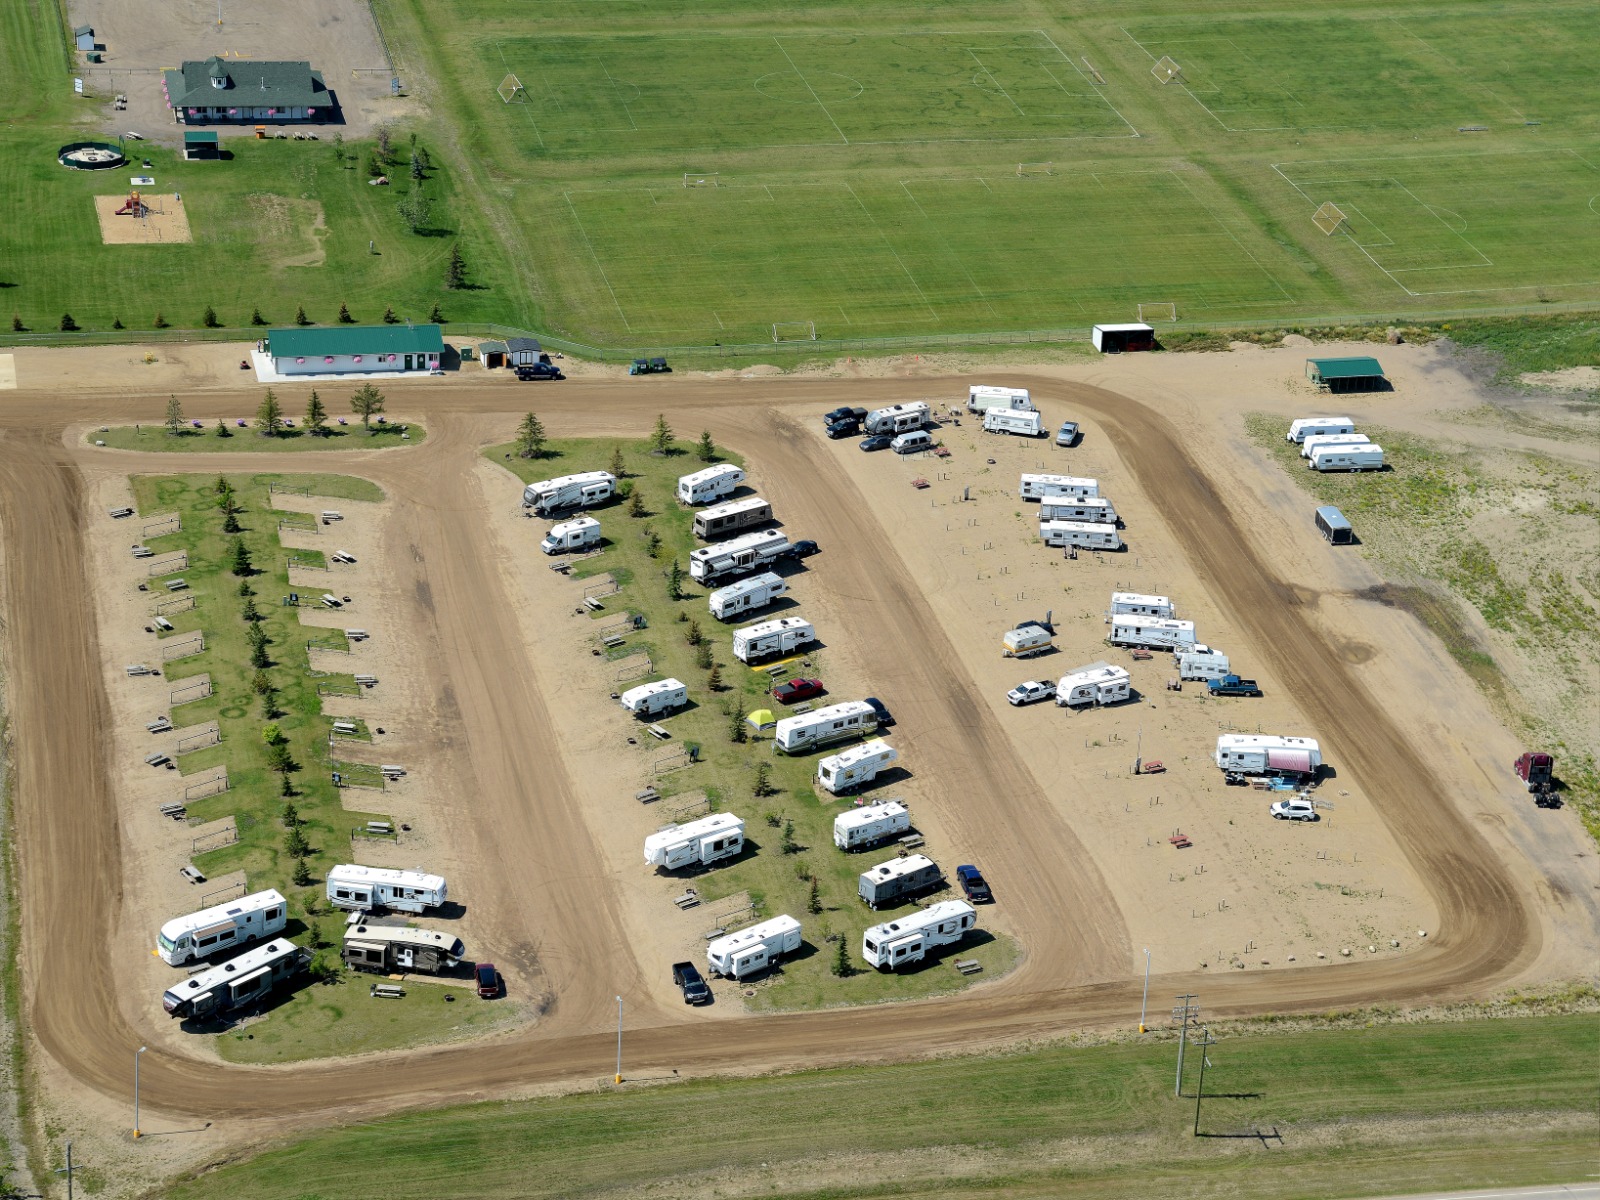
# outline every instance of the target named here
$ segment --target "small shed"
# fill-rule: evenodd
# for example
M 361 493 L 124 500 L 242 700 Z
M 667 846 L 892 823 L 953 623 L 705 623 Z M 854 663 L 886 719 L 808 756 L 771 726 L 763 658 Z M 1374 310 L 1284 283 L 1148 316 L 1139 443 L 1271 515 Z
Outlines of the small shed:
M 506 339 L 507 365 L 514 366 L 532 365 L 541 361 L 543 353 L 541 345 L 537 339 L 526 337 L 512 337 Z
M 184 156 L 186 161 L 218 160 L 220 147 L 218 134 L 214 131 L 204 130 L 184 130 Z
M 87 52 L 96 50 L 96 44 L 93 26 L 87 24 L 76 27 L 73 32 L 75 41 L 76 49 Z
M 1092 331 L 1092 341 L 1095 348 L 1105 354 L 1153 350 L 1155 343 L 1153 327 L 1145 322 L 1113 324 L 1096 324 Z
M 1353 356 L 1332 358 L 1314 358 L 1306 360 L 1306 377 L 1322 389 L 1331 393 L 1369 392 L 1387 390 L 1390 386 L 1378 359 L 1368 356 Z
M 486 369 L 501 368 L 505 366 L 508 349 L 504 342 L 496 341 L 487 341 L 478 344 L 478 351 L 483 364 Z

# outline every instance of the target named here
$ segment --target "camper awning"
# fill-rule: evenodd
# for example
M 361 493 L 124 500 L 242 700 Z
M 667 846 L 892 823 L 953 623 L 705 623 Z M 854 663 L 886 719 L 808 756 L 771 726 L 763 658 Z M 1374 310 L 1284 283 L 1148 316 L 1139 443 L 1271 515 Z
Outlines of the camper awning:
M 1286 749 L 1269 749 L 1267 756 L 1267 767 L 1272 770 L 1309 775 L 1312 771 L 1310 752 L 1306 750 Z

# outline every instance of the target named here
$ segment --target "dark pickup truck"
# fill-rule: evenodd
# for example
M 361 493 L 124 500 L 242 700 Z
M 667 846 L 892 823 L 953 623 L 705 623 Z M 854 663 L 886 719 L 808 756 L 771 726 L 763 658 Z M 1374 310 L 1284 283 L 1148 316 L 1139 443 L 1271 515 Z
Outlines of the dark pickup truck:
M 690 962 L 673 963 L 672 973 L 674 983 L 680 987 L 686 1004 L 701 1004 L 709 1002 L 711 998 L 710 990 L 697 968 Z
M 1210 694 L 1214 696 L 1236 696 L 1259 697 L 1263 694 L 1256 681 L 1230 674 L 1220 679 L 1209 680 L 1208 687 Z

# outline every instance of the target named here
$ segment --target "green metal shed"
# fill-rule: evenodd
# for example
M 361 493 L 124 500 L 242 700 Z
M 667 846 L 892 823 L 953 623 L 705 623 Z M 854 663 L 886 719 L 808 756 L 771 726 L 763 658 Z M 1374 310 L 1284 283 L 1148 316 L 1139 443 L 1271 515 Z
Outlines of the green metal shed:
M 218 159 L 220 146 L 218 134 L 214 131 L 201 130 L 186 130 L 184 134 L 184 158 L 189 161 Z
M 1306 377 L 1331 393 L 1363 392 L 1385 390 L 1390 386 L 1378 359 L 1367 356 L 1306 359 Z

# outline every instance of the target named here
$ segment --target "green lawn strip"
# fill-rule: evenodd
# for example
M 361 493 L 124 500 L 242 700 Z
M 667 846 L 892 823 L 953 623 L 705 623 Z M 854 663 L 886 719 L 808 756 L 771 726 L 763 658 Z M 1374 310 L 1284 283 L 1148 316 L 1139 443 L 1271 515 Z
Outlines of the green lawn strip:
M 160 453 L 221 453 L 304 452 L 382 449 L 420 444 L 426 437 L 426 430 L 418 424 L 396 422 L 372 426 L 365 432 L 357 422 L 345 427 L 333 426 L 327 437 L 313 437 L 301 426 L 268 436 L 253 428 L 240 428 L 230 420 L 227 437 L 218 436 L 218 426 L 212 422 L 199 430 L 187 425 L 175 435 L 158 422 L 91 431 L 85 438 L 91 444 L 104 443 L 104 448 Z M 293 402 L 292 397 L 280 396 L 287 409 Z
M 671 456 L 653 455 L 644 441 L 573 439 L 550 442 L 543 459 L 521 459 L 510 444 L 490 447 L 483 453 L 525 482 L 586 470 L 609 470 L 617 447 L 624 449 L 629 497 L 590 513 L 600 519 L 608 548 L 572 568 L 580 580 L 610 574 L 624 585 L 589 622 L 597 630 L 625 612 L 644 615 L 649 627 L 606 655 L 623 670 L 628 651 L 648 648 L 655 672 L 611 683 L 616 692 L 656 678 L 677 677 L 688 685 L 692 707 L 661 722 L 674 739 L 659 743 L 638 726 L 635 753 L 642 776 L 690 742 L 698 747 L 700 762 L 665 772 L 653 782 L 665 798 L 651 810 L 661 823 L 703 815 L 708 808 L 691 804 L 702 791 L 711 801 L 709 811 L 730 811 L 746 820 L 747 853 L 735 862 L 684 879 L 701 893 L 708 929 L 740 893 L 749 893 L 757 912 L 733 916 L 727 927 L 735 928 L 761 917 L 787 913 L 802 922 L 807 947 L 780 972 L 755 985 L 749 1005 L 761 1009 L 789 1009 L 910 999 L 959 989 L 970 981 L 950 967 L 951 957 L 976 958 L 988 979 L 1012 966 L 1018 953 L 1013 942 L 981 928 L 954 952 L 914 970 L 888 975 L 867 969 L 858 950 L 866 927 L 916 910 L 914 905 L 872 912 L 857 899 L 858 875 L 894 855 L 891 848 L 846 856 L 832 845 L 832 822 L 850 802 L 822 799 L 812 785 L 817 759 L 845 746 L 791 758 L 772 752 L 770 739 L 735 744 L 730 737 L 732 721 L 770 704 L 771 676 L 740 663 L 731 653 L 733 628 L 709 616 L 705 589 L 687 578 L 688 554 L 699 544 L 692 535 L 693 511 L 675 500 L 676 478 L 705 466 L 684 441 Z M 714 694 L 687 638 L 692 620 L 712 647 L 724 689 Z M 792 663 L 792 674 L 828 678 L 829 652 L 825 648 Z M 832 974 L 835 934 L 846 937 L 854 973 L 842 978 Z M 665 574 L 675 555 L 684 569 L 684 599 L 669 601 Z M 754 796 L 756 765 L 768 764 L 773 795 Z M 795 590 L 802 607 L 757 615 L 805 614 L 806 573 L 800 572 Z M 642 496 L 648 516 L 628 516 L 632 493 Z M 817 878 L 821 913 L 809 912 L 811 876 Z M 653 559 L 644 540 L 647 528 L 661 538 L 661 548 Z M 792 821 L 794 852 L 784 852 L 784 829 Z M 872 799 L 887 799 L 898 793 L 892 786 L 867 793 Z M 738 455 L 719 451 L 719 460 L 743 465 Z M 861 698 L 834 692 L 824 702 Z M 948 876 L 959 859 L 941 862 Z M 960 852 L 938 850 L 942 860 Z M 748 481 L 759 493 L 760 479 Z
M 1068 1148 L 1087 1155 L 1099 1168 L 1055 1177 L 1129 1181 L 1205 1170 L 1229 1179 L 1227 1162 L 1243 1156 L 1256 1165 L 1283 1152 L 1336 1181 L 1366 1154 L 1362 1132 L 1338 1133 L 1342 1122 L 1376 1121 L 1373 1141 L 1403 1140 L 1408 1122 L 1423 1118 L 1460 1118 L 1484 1148 L 1494 1145 L 1497 1121 L 1591 1113 L 1599 1025 L 1591 1012 L 1577 1016 L 1389 1025 L 1288 1034 L 1224 1033 L 1210 1052 L 1201 1128 L 1208 1132 L 1283 1131 L 1285 1143 L 1268 1154 L 1244 1141 L 1192 1138 L 1197 1056 L 1188 1057 L 1184 1099 L 1173 1098 L 1175 1044 L 1169 1039 L 809 1072 L 758 1079 L 713 1079 L 660 1088 L 448 1109 L 331 1131 L 179 1184 L 167 1194 L 188 1200 L 227 1195 L 339 1200 L 378 1193 L 397 1196 L 554 1196 L 696 1178 L 703 1172 L 755 1173 L 765 1164 L 798 1181 L 818 1155 L 851 1165 L 849 1185 L 819 1195 L 968 1194 L 1001 1194 L 1014 1160 L 1018 1178 L 1049 1177 Z M 1003 1162 L 994 1178 L 944 1183 L 941 1153 L 919 1167 L 913 1156 L 920 1150 L 992 1155 Z M 1291 1175 L 1260 1195 L 1361 1194 L 1361 1176 L 1332 1192 Z M 1503 1181 L 1557 1179 L 1535 1159 Z M 1571 1162 L 1572 1139 L 1550 1138 L 1553 1161 Z M 893 1164 L 875 1165 L 873 1155 L 893 1149 Z

